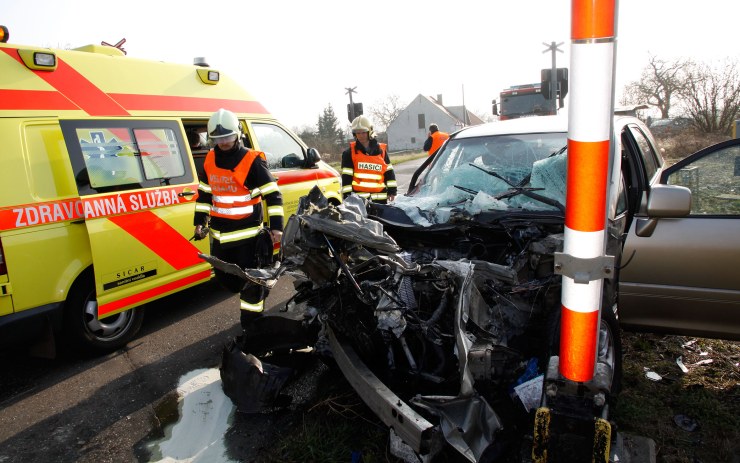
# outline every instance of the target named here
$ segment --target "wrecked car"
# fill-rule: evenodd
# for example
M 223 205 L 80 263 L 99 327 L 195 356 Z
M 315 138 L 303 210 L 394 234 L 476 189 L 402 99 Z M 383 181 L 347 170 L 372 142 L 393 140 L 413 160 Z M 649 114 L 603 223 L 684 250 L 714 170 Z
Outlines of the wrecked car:
M 594 378 L 563 397 L 556 392 L 565 387 L 558 373 L 561 278 L 553 262 L 563 243 L 567 154 L 567 118 L 539 117 L 474 126 L 455 133 L 446 144 L 415 173 L 408 193 L 387 206 L 366 202 L 352 194 L 341 206 L 332 205 L 316 188 L 301 200 L 298 211 L 287 223 L 282 242 L 283 260 L 278 268 L 253 271 L 231 270 L 270 287 L 280 275 L 291 274 L 296 292 L 282 312 L 262 317 L 262 336 L 231 350 L 248 358 L 251 374 L 263 379 L 246 393 L 228 367 L 222 366 L 223 388 L 259 398 L 241 397 L 242 409 L 253 409 L 277 394 L 283 379 L 270 382 L 265 365 L 270 349 L 308 346 L 337 365 L 367 405 L 390 428 L 392 445 L 401 455 L 406 451 L 427 462 L 444 448 L 452 448 L 468 461 L 496 461 L 548 450 L 555 461 L 591 461 L 600 437 L 599 431 L 573 432 L 574 423 L 609 419 L 609 405 L 620 384 L 621 350 L 617 321 L 618 275 L 605 281 Z M 675 186 L 653 186 L 663 165 L 647 129 L 637 118 L 616 117 L 612 147 L 622 154 L 620 163 L 610 164 L 606 253 L 621 262 L 623 239 L 635 218 L 647 211 L 658 218 L 688 214 L 690 190 Z M 557 421 L 563 432 L 548 435 L 548 449 L 532 449 L 535 410 L 544 405 L 561 412 Z

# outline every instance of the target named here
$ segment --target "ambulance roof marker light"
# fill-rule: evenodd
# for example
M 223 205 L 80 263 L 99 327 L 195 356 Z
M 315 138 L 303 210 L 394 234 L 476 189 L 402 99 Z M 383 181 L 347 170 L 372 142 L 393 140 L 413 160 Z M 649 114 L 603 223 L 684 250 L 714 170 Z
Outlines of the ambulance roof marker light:
M 193 64 L 199 68 L 196 70 L 198 75 L 202 82 L 206 84 L 215 85 L 219 82 L 220 78 L 220 73 L 216 70 L 209 69 L 208 70 L 209 66 L 204 57 L 194 57 Z
M 29 69 L 43 71 L 54 71 L 57 66 L 57 60 L 54 52 L 29 49 L 18 49 L 18 53 L 24 63 Z
M 19 55 L 24 63 L 28 68 L 33 70 L 54 71 L 57 66 L 57 62 L 55 54 L 50 51 L 46 51 L 27 49 L 18 49 Z M 9 31 L 7 27 L 3 25 L 0 25 L 0 43 L 7 43 L 9 39 Z

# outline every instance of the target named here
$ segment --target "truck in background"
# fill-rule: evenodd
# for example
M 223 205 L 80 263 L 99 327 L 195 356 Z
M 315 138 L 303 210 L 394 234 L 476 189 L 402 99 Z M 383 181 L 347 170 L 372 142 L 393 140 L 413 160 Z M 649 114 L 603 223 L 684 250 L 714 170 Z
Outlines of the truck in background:
M 568 92 L 568 68 L 541 69 L 541 82 L 531 84 L 515 85 L 501 91 L 499 103 L 494 99 L 492 103 L 492 113 L 503 120 L 525 117 L 548 115 L 556 115 L 559 108 L 564 108 L 564 99 Z
M 531 84 L 515 85 L 501 91 L 499 103 L 494 99 L 492 102 L 493 109 L 492 110 L 493 114 L 498 116 L 500 120 L 517 119 L 515 118 L 548 115 L 555 115 L 557 111 L 552 102 L 546 99 L 542 92 L 541 82 Z

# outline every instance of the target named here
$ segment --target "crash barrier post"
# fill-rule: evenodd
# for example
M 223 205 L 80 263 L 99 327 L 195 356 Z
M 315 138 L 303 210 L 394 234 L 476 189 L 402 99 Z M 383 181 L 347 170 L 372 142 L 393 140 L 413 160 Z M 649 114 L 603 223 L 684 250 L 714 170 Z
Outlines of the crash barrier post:
M 572 0 L 571 39 L 571 64 L 570 73 L 572 85 L 569 117 L 565 223 L 563 252 L 555 253 L 554 272 L 562 275 L 561 315 L 559 356 L 551 357 L 545 377 L 543 401 L 536 413 L 533 432 L 532 458 L 535 463 L 554 461 L 577 461 L 608 462 L 610 457 L 611 427 L 606 418 L 608 411 L 606 404 L 613 372 L 605 364 L 597 364 L 597 349 L 604 278 L 614 276 L 614 257 L 605 255 L 606 243 L 607 196 L 612 118 L 614 105 L 613 82 L 616 30 L 616 0 Z
M 560 360 L 560 373 L 567 379 L 580 382 L 590 381 L 594 376 L 601 300 L 604 273 L 610 273 L 605 254 L 606 197 L 613 109 L 613 82 L 616 30 L 616 0 L 573 0 L 571 34 L 571 77 L 572 87 L 570 99 L 565 226 L 563 255 L 571 258 L 572 265 L 562 269 Z

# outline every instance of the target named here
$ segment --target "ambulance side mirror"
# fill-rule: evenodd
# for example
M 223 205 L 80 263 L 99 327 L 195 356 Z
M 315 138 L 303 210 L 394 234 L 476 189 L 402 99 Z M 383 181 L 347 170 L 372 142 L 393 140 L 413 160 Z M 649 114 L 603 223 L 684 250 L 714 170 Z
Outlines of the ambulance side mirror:
M 313 148 L 308 148 L 306 156 L 305 168 L 310 168 L 315 167 L 317 163 L 321 160 L 321 156 L 317 149 Z

